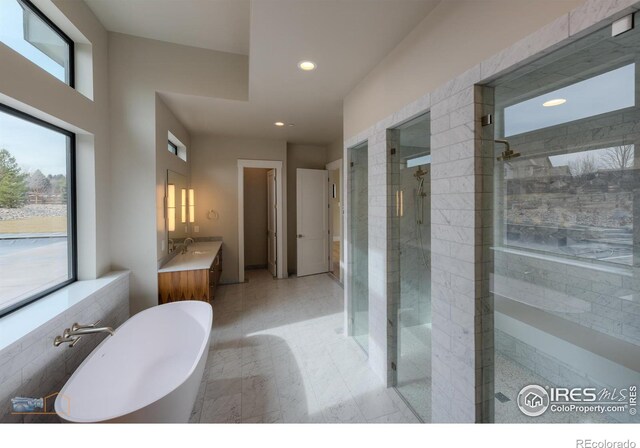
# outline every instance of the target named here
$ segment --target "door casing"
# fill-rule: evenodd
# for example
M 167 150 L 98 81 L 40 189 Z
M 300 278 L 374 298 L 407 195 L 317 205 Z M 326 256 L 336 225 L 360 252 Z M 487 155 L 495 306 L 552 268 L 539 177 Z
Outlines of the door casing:
M 243 283 L 245 278 L 244 271 L 245 266 L 244 251 L 244 168 L 259 168 L 274 169 L 276 174 L 277 202 L 276 218 L 277 222 L 276 228 L 277 238 L 277 278 L 287 278 L 287 273 L 285 267 L 287 262 L 286 255 L 286 223 L 284 218 L 286 211 L 285 193 L 284 192 L 285 182 L 282 161 L 255 160 L 239 159 L 238 162 L 238 234 L 238 282 Z
M 339 224 L 340 238 L 340 261 L 339 259 L 340 267 L 339 280 L 342 284 L 344 281 L 344 240 L 345 242 L 344 233 L 344 226 L 343 222 L 344 216 L 344 208 L 345 200 L 344 193 L 345 189 L 344 186 L 345 184 L 343 174 L 343 159 L 338 159 L 326 165 L 326 170 L 331 171 L 338 170 L 339 174 L 338 174 L 340 181 L 340 190 L 339 194 L 340 202 L 340 208 L 338 212 L 340 215 Z M 331 270 L 331 265 L 334 261 L 333 258 L 332 245 L 335 229 L 330 225 L 331 232 L 329 240 L 329 245 L 330 263 L 329 270 Z M 329 220 L 332 222 L 334 211 L 331 206 L 331 201 L 329 201 L 330 206 L 329 209 Z M 327 188 L 331 188 L 330 184 Z
M 267 254 L 267 263 L 269 272 L 275 277 L 277 274 L 277 239 L 278 241 L 276 226 L 277 228 L 277 221 L 276 214 L 278 206 L 277 199 L 277 190 L 275 169 L 272 169 L 267 172 Z

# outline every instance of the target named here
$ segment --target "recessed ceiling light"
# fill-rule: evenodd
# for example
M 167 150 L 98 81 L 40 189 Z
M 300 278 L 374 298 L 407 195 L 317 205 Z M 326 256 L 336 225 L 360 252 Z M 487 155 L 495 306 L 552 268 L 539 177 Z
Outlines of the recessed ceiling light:
M 280 127 L 284 126 L 284 123 L 279 121 L 277 122 L 275 122 L 274 125 Z
M 554 99 L 544 102 L 543 105 L 545 107 L 552 107 L 561 105 L 567 102 L 567 100 L 562 98 L 557 98 L 559 99 Z
M 293 123 L 289 123 L 288 125 L 289 127 L 293 127 L 296 125 Z
M 314 70 L 316 68 L 316 64 L 314 62 L 310 61 L 302 61 L 298 63 L 298 66 L 301 70 L 308 71 Z

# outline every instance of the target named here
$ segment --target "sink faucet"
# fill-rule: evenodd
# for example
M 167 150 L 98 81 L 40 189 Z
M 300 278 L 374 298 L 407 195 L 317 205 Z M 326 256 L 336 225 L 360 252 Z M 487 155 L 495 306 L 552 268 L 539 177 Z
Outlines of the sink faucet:
M 182 251 L 181 253 L 183 254 L 187 253 L 188 247 L 191 243 L 195 243 L 194 239 L 190 237 L 189 237 L 184 240 L 183 245 Z
M 93 324 L 87 325 L 81 325 L 75 322 L 69 330 L 69 328 L 65 329 L 62 336 L 57 336 L 54 340 L 54 346 L 57 347 L 64 343 L 69 343 L 69 347 L 71 348 L 75 346 L 81 338 L 84 335 L 100 333 L 107 333 L 112 336 L 115 334 L 114 330 L 110 327 L 97 327 L 97 324 L 101 321 L 98 321 Z

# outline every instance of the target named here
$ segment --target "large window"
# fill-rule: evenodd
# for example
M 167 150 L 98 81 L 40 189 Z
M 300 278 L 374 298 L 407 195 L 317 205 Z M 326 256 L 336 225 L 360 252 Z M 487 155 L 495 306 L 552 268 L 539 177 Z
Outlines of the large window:
M 637 245 L 637 228 L 638 187 L 638 172 L 640 160 L 636 152 L 638 113 L 636 107 L 636 63 L 628 61 L 631 53 L 622 52 L 624 59 L 612 53 L 610 63 L 595 64 L 590 61 L 586 64 L 597 74 L 549 75 L 550 68 L 515 78 L 496 90 L 498 114 L 503 120 L 498 122 L 497 131 L 500 139 L 506 138 L 517 157 L 501 158 L 496 168 L 498 172 L 497 192 L 503 217 L 498 224 L 499 231 L 498 242 L 509 247 L 553 254 L 584 261 L 599 261 L 621 265 L 634 265 L 634 237 Z M 579 52 L 567 69 L 575 70 L 586 57 Z M 496 157 L 506 148 L 504 142 L 497 142 Z M 546 92 L 536 86 L 554 86 Z M 565 86 L 553 89 L 557 84 Z
M 0 41 L 57 78 L 73 87 L 74 83 L 74 48 L 73 41 L 45 16 L 29 0 L 0 0 Z
M 620 144 L 610 147 L 559 153 L 555 155 L 533 155 L 520 157 L 503 166 L 504 184 L 503 193 L 505 229 L 503 242 L 507 245 L 587 259 L 591 259 L 629 265 L 633 265 L 634 192 L 637 184 L 633 144 Z
M 0 316 L 74 281 L 76 277 L 74 157 L 75 137 L 72 133 L 0 104 Z

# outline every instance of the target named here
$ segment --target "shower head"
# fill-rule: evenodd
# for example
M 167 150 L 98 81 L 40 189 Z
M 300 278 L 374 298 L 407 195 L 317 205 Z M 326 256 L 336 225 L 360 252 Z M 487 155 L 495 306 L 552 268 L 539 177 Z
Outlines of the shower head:
M 419 167 L 415 172 L 413 175 L 416 179 L 421 180 L 427 173 L 428 172 L 423 170 Z
M 519 157 L 522 154 L 512 151 L 514 150 L 511 150 L 509 142 L 506 140 L 495 139 L 494 142 L 504 144 L 507 148 L 502 152 L 501 156 L 497 157 L 498 162 L 499 161 L 507 161 L 513 158 Z

